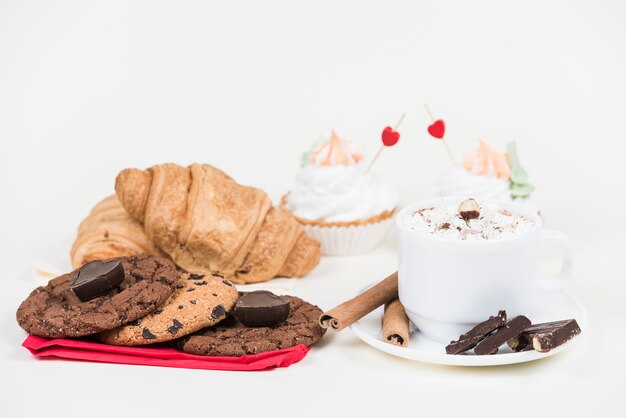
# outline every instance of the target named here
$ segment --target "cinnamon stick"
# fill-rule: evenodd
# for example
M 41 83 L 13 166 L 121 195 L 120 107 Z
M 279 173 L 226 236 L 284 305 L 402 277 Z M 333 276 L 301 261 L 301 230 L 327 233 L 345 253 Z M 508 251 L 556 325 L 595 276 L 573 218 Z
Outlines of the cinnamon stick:
M 409 321 L 403 306 L 397 298 L 385 304 L 383 320 L 382 340 L 395 346 L 408 347 L 409 337 Z
M 355 297 L 343 303 L 329 311 L 321 315 L 319 319 L 320 326 L 325 329 L 330 328 L 338 332 L 347 327 L 374 310 L 380 306 L 398 297 L 398 273 L 395 272 L 379 283 Z

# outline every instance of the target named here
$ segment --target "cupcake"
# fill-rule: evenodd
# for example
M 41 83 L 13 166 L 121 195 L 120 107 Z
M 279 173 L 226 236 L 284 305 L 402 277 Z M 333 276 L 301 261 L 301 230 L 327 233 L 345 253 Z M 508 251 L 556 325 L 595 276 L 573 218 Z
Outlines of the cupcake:
M 508 143 L 506 153 L 495 150 L 484 141 L 480 140 L 479 148 L 466 156 L 461 165 L 453 168 L 443 174 L 438 181 L 438 195 L 443 197 L 454 196 L 469 196 L 483 200 L 490 200 L 517 205 L 523 208 L 539 212 L 539 209 L 533 186 L 528 182 L 527 174 L 519 162 L 515 143 Z
M 304 156 L 302 169 L 296 177 L 294 188 L 283 198 L 282 207 L 290 211 L 303 226 L 308 234 L 320 241 L 322 253 L 326 255 L 353 255 L 370 251 L 380 244 L 392 225 L 397 203 L 397 193 L 393 187 L 378 177 L 366 171 L 362 164 L 363 158 L 362 152 L 352 143 L 342 139 L 333 130 L 330 139 L 322 143 Z

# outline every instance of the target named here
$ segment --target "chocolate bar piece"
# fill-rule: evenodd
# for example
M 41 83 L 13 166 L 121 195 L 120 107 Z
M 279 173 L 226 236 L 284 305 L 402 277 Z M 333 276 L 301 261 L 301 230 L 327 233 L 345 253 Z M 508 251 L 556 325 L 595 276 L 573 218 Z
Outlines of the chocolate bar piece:
M 242 324 L 251 327 L 268 327 L 277 325 L 283 322 L 289 317 L 290 311 L 290 302 L 288 298 L 282 297 L 265 290 L 260 290 L 242 294 L 236 303 L 233 313 Z
M 517 337 L 512 339 L 507 342 L 508 345 L 512 350 L 516 352 L 529 351 L 534 349 L 532 345 L 532 341 L 530 341 L 524 338 L 520 339 L 519 336 Z
M 575 319 L 564 320 L 544 323 L 532 325 L 515 338 L 511 339 L 506 343 L 515 351 L 524 351 L 534 349 L 540 352 L 547 352 L 565 343 L 581 332 L 580 328 Z
M 481 355 L 496 354 L 500 346 L 506 343 L 513 338 L 518 336 L 531 325 L 531 321 L 526 317 L 521 315 L 515 317 L 509 321 L 503 326 L 488 336 L 478 343 L 474 350 L 474 354 Z
M 506 321 L 506 311 L 500 310 L 497 316 L 493 316 L 481 323 L 477 325 L 465 334 L 461 335 L 458 340 L 452 342 L 445 348 L 447 354 L 460 354 L 473 348 L 488 335 L 497 329 L 505 325 Z
M 123 267 L 119 260 L 113 260 L 104 262 L 99 260 L 95 260 L 84 265 L 74 272 L 71 282 L 71 288 L 80 300 L 84 302 L 95 298 L 109 292 L 121 284 L 124 279 L 125 275 Z

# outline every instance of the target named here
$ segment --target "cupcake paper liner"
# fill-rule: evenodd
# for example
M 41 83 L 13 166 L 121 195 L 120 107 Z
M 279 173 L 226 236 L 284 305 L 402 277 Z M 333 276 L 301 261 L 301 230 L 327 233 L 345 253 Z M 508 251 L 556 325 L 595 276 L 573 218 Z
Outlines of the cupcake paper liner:
M 302 225 L 308 235 L 320 241 L 321 247 L 322 255 L 339 256 L 356 255 L 370 251 L 377 247 L 383 240 L 391 228 L 394 222 L 394 217 L 390 216 L 382 221 L 357 225 L 342 226 Z

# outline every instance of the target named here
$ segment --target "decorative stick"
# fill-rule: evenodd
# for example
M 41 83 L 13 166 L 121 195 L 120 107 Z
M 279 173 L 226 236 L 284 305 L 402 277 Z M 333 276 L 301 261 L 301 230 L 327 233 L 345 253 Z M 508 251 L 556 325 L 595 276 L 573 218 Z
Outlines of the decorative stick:
M 400 139 L 400 135 L 397 129 L 404 119 L 407 113 L 403 113 L 393 128 L 389 126 L 385 127 L 381 135 L 382 145 L 377 152 L 371 161 L 364 173 L 368 173 L 382 152 L 385 147 L 390 147 L 395 145 Z
M 428 131 L 430 135 L 437 139 L 440 139 L 443 144 L 452 163 L 455 167 L 457 164 L 453 155 L 447 143 L 444 138 L 445 130 L 445 122 L 441 119 L 436 119 L 432 112 L 427 104 L 424 104 L 426 110 L 433 122 L 428 128 Z
M 404 119 L 406 115 L 406 113 L 403 113 L 393 128 L 394 131 L 397 130 L 397 129 Z
M 426 110 L 430 117 L 433 121 L 433 123 L 436 119 L 433 114 L 428 105 L 428 104 L 425 103 L 424 106 Z

